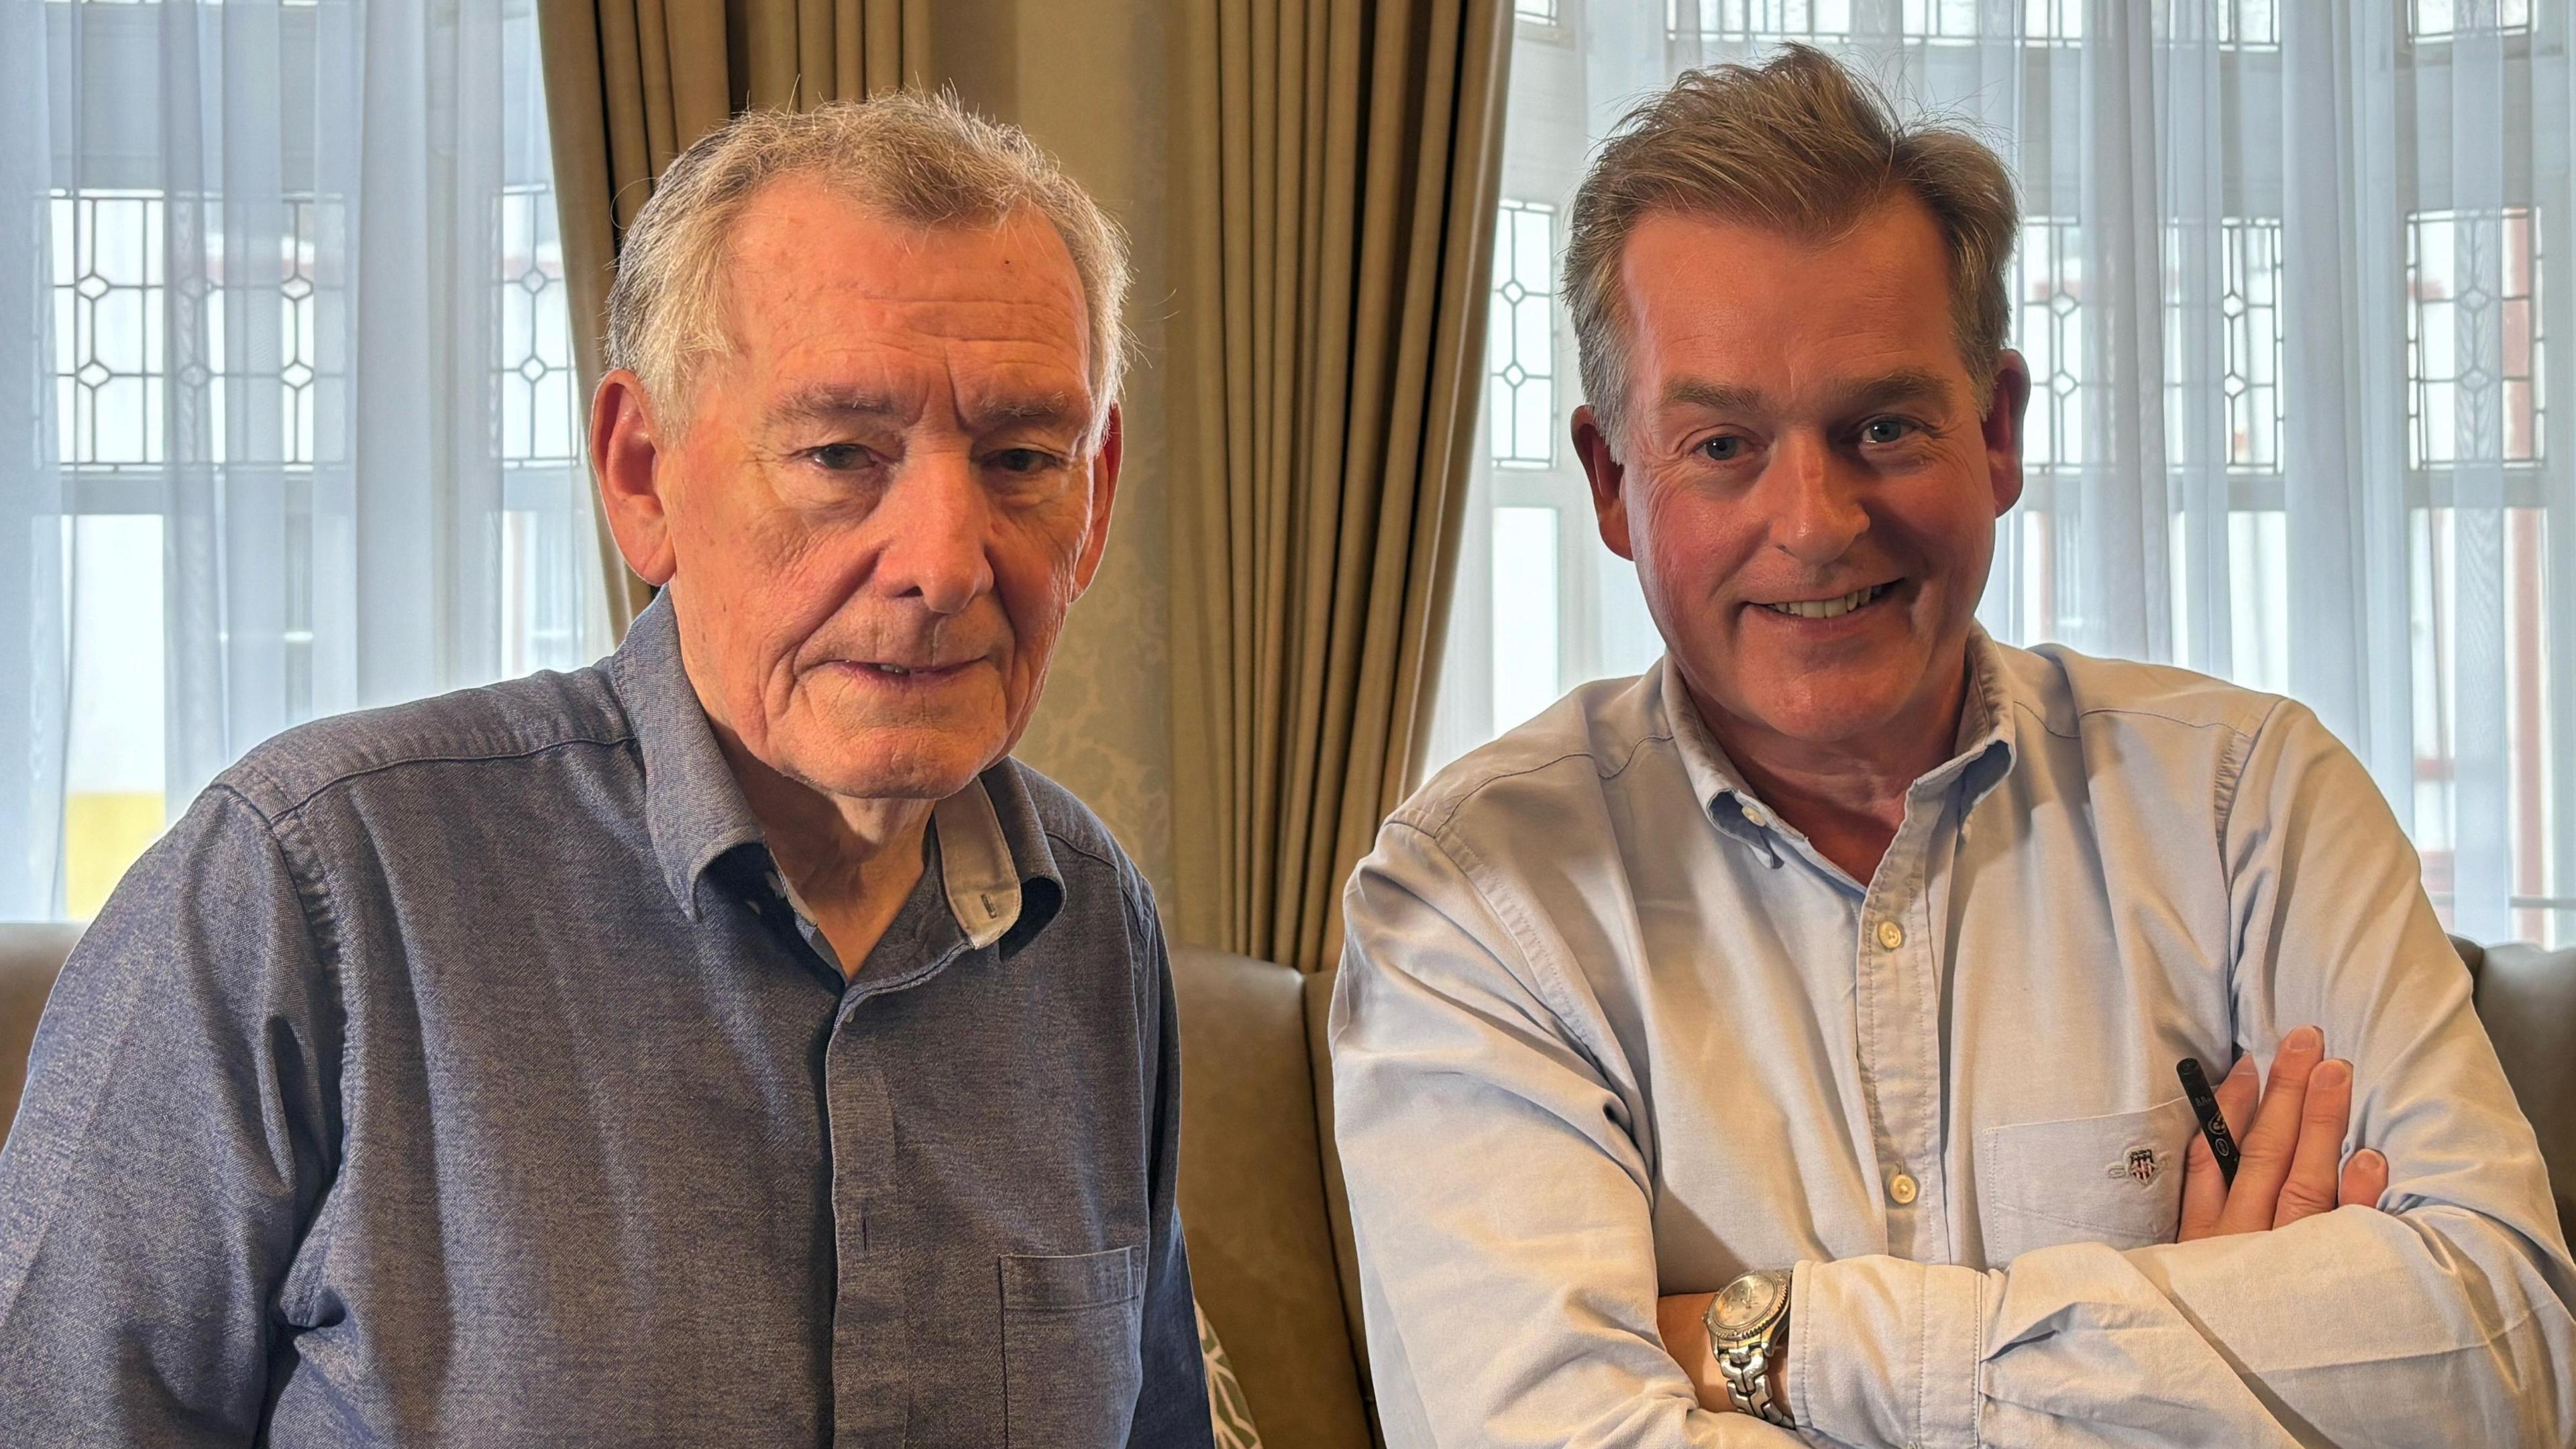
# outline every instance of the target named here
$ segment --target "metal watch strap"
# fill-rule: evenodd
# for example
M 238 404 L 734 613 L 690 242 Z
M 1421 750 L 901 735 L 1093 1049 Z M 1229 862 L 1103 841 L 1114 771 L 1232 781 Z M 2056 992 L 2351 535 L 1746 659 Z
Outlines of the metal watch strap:
M 1785 1405 L 1772 1395 L 1769 1376 L 1770 1359 L 1777 1343 L 1776 1328 L 1757 1341 L 1739 1344 L 1715 1355 L 1735 1408 L 1781 1427 L 1795 1427 Z

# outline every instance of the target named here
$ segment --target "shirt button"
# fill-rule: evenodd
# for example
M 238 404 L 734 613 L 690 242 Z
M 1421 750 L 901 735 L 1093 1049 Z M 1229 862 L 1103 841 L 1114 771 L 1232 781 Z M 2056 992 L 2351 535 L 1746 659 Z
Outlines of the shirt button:
M 1739 806 L 1742 815 L 1747 823 L 1757 828 L 1767 828 L 1772 824 L 1772 819 L 1768 812 L 1758 805 L 1749 801 L 1740 801 Z
M 1894 1203 L 1900 1206 L 1911 1205 L 1917 1198 L 1919 1189 L 1916 1180 L 1901 1170 L 1891 1178 L 1888 1185 L 1889 1196 Z
M 1879 923 L 1876 933 L 1877 940 L 1883 949 L 1892 951 L 1901 947 L 1905 939 L 1903 929 L 1893 920 L 1884 920 Z

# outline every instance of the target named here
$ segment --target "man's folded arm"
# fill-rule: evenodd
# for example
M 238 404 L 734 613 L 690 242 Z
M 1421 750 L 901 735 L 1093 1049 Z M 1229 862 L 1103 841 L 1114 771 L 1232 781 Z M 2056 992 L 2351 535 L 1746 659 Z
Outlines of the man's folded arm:
M 1560 1449 L 1794 1445 L 1797 1437 L 1748 1417 L 1704 1411 L 1656 1332 L 1657 1269 L 1645 1162 L 1629 1130 L 1629 1111 L 1588 1055 L 1608 1045 L 1575 1042 L 1465 875 L 1439 845 L 1400 822 L 1389 827 L 1347 891 L 1348 946 L 1331 1015 L 1338 1143 L 1348 1182 L 1380 1413 L 1391 1449 L 1539 1446 Z
M 67 962 L 34 1041 L 25 1098 L 0 1163 L 0 1443 L 187 1445 L 249 1444 L 261 1426 L 279 1284 L 337 1153 L 328 1104 L 336 1085 L 336 1015 L 323 1002 L 304 907 L 268 822 L 236 793 L 216 786 L 135 865 Z
M 2423 896 L 2415 856 L 2364 770 L 2303 708 L 2285 703 L 2252 739 L 2223 841 L 2235 935 L 2234 988 L 2239 1048 L 2267 1058 L 2290 1028 L 2313 1021 L 2355 1070 L 2351 1145 L 2378 1148 L 2391 1164 L 2383 1212 L 2344 1207 L 2267 1232 L 2128 1250 L 2078 1244 L 2037 1250 L 1992 1273 L 1873 1257 L 1800 1266 L 1793 1294 L 1791 1393 L 1801 1420 L 1844 1442 L 2089 1444 L 2168 1439 L 2239 1444 L 2560 1444 L 2576 1435 L 2576 1287 L 2536 1146 L 2472 1009 L 2469 983 Z M 1877 1365 L 1920 1363 L 1920 1373 L 1888 1378 Z

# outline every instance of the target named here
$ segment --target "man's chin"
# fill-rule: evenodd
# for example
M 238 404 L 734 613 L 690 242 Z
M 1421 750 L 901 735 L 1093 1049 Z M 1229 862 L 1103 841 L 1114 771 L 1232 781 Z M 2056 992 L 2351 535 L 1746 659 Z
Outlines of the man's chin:
M 924 730 L 879 730 L 861 748 L 800 751 L 788 773 L 810 788 L 844 799 L 937 801 L 960 792 L 1003 753 L 999 739 Z
M 1897 724 L 1911 701 L 1906 691 L 1872 687 L 1871 682 L 1839 680 L 1830 672 L 1822 676 L 1804 675 L 1744 681 L 1754 687 L 1736 690 L 1717 702 L 1731 719 L 1709 721 L 1722 736 L 1744 728 L 1813 746 L 1831 746 L 1871 737 Z

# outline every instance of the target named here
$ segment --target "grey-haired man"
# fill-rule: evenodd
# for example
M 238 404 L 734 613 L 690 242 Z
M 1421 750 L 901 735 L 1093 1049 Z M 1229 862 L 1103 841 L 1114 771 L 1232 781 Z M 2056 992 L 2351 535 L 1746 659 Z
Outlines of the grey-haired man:
M 69 962 L 39 1032 L 25 1104 L 0 1164 L 0 1444 L 1208 1446 L 1212 1436 L 1174 1194 L 1177 1091 L 1172 989 L 1148 889 L 1096 818 L 1008 755 L 1036 700 L 1059 625 L 1100 562 L 1117 475 L 1122 246 L 1106 219 L 1025 138 L 936 102 L 905 97 L 793 116 L 749 116 L 677 160 L 627 239 L 591 440 L 611 523 L 629 563 L 664 592 L 603 665 L 313 725 L 252 751 L 134 870 Z

